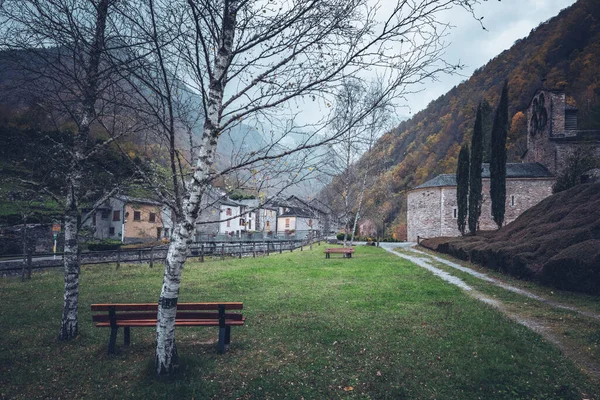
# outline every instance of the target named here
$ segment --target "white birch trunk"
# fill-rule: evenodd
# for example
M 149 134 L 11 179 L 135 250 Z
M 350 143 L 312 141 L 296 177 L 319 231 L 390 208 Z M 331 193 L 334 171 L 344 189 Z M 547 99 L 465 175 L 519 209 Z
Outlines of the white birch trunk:
M 63 309 L 59 334 L 59 340 L 69 340 L 75 338 L 78 334 L 78 305 L 79 283 L 79 275 L 80 269 L 78 257 L 78 245 L 77 202 L 75 194 L 79 189 L 80 181 L 80 175 L 75 175 L 70 180 L 69 191 L 67 195 L 66 209 L 64 225 L 65 231 L 64 256 L 64 290 Z
M 357 207 L 357 211 L 355 216 L 350 244 L 352 247 L 352 245 L 354 241 L 357 223 L 359 218 L 359 214 L 360 214 L 365 191 L 366 189 L 366 185 L 368 174 L 366 170 L 363 179 L 361 189 L 359 196 L 359 199 Z
M 83 109 L 77 133 L 71 151 L 72 158 L 70 168 L 70 172 L 67 178 L 67 190 L 65 208 L 64 283 L 64 294 L 63 309 L 58 340 L 69 340 L 78 336 L 78 311 L 79 277 L 80 272 L 78 235 L 79 231 L 79 198 L 83 176 L 84 165 L 86 161 L 85 151 L 87 146 L 90 133 L 90 127 L 95 115 L 95 107 L 98 96 L 97 92 L 99 81 L 98 73 L 101 55 L 104 50 L 104 39 L 108 10 L 111 0 L 100 0 L 96 7 L 97 12 L 95 30 L 89 54 L 89 63 L 86 69 L 84 96 L 82 100 Z
M 236 21 L 235 14 L 239 0 L 225 1 L 222 28 L 222 37 L 219 50 L 215 58 L 213 75 L 210 84 L 207 110 L 197 164 L 192 180 L 186 185 L 187 191 L 182 209 L 182 215 L 178 220 L 167 255 L 161 293 L 158 304 L 156 335 L 157 341 L 155 363 L 156 370 L 159 375 L 172 373 L 177 365 L 178 356 L 175 341 L 175 320 L 183 266 L 186 260 L 188 251 L 201 203 L 202 196 L 208 185 L 206 180 L 213 162 L 219 134 L 219 126 L 222 113 L 223 96 L 227 77 L 227 69 L 231 60 Z

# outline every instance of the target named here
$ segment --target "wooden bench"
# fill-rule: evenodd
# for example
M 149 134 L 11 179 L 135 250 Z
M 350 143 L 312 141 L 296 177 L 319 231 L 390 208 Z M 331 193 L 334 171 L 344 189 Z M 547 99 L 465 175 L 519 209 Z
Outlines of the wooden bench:
M 330 254 L 332 253 L 337 254 L 343 254 L 344 259 L 345 258 L 351 258 L 354 251 L 354 248 L 326 248 L 325 250 L 325 254 L 326 258 L 330 258 Z
M 175 326 L 219 326 L 218 352 L 223 353 L 228 349 L 231 337 L 230 332 L 231 326 L 240 326 L 245 324 L 245 317 L 240 313 L 225 312 L 229 310 L 243 310 L 243 302 L 211 302 L 207 303 L 178 303 Z M 124 327 L 124 345 L 128 346 L 130 342 L 130 327 L 156 327 L 158 307 L 157 303 L 124 303 L 120 304 L 91 304 L 91 311 L 99 313 L 92 316 L 96 327 L 101 327 L 111 328 L 108 351 L 109 354 L 114 354 L 118 327 Z

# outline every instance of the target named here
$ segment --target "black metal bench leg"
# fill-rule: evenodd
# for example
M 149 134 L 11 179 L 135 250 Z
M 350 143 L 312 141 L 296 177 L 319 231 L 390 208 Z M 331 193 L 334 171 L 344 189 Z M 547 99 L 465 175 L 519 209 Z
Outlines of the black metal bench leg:
M 225 353 L 225 345 L 226 331 L 227 327 L 221 327 L 220 326 L 219 331 L 218 351 L 221 354 Z
M 116 340 L 118 329 L 119 328 L 111 328 L 110 338 L 109 341 L 108 354 L 115 354 L 116 352 L 115 348 L 116 346 Z
M 228 325 L 225 329 L 225 351 L 227 351 L 229 350 L 229 346 L 231 339 L 231 327 L 229 326 Z
M 125 346 L 129 346 L 130 344 L 130 327 L 124 327 L 124 344 Z

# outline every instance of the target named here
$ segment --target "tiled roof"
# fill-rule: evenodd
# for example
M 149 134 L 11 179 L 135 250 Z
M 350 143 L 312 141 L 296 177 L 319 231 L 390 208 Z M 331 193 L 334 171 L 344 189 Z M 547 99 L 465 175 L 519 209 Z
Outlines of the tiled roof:
M 426 182 L 416 187 L 415 189 L 419 189 L 431 187 L 456 186 L 456 178 L 455 174 L 441 174 Z
M 552 177 L 552 174 L 546 167 L 539 163 L 507 163 L 506 166 L 507 169 L 506 174 L 507 178 L 537 178 Z M 483 170 L 482 175 L 485 179 L 490 177 L 489 164 L 485 163 L 487 164 L 483 164 Z
M 118 195 L 113 197 L 115 198 L 122 201 L 126 203 L 136 203 L 154 205 L 158 206 L 162 206 L 163 204 L 155 200 L 145 198 L 141 198 L 133 197 L 125 195 Z
M 309 210 L 303 208 L 293 207 L 287 211 L 279 216 L 280 217 L 289 217 L 296 216 L 294 217 L 312 218 L 313 216 Z
M 540 163 L 507 163 L 507 178 L 549 178 L 553 177 L 549 170 Z M 456 186 L 456 178 L 455 174 L 441 174 L 415 188 L 416 189 L 435 187 Z M 490 178 L 489 164 L 485 163 L 482 166 L 482 178 Z

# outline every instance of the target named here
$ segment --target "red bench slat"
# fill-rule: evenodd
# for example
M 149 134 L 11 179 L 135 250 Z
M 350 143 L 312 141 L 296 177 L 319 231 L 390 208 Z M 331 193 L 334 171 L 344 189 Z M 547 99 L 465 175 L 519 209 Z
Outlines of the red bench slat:
M 95 312 L 98 311 L 109 311 L 110 307 L 114 307 L 116 311 L 158 311 L 158 303 L 117 303 L 111 304 L 91 304 L 91 311 Z M 191 310 L 189 311 L 200 310 L 218 310 L 218 305 L 224 305 L 226 310 L 239 310 L 243 309 L 243 302 L 209 302 L 205 303 L 177 303 L 177 309 L 182 311 Z

